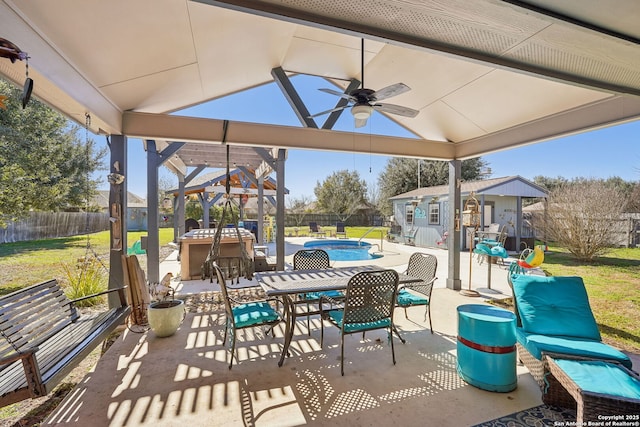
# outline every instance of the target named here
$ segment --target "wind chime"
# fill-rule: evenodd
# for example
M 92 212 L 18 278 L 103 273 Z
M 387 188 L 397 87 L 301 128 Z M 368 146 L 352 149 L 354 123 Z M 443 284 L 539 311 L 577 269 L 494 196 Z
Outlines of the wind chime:
M 469 252 L 470 256 L 469 267 L 469 278 L 468 289 L 464 289 L 460 291 L 461 294 L 467 296 L 479 296 L 480 294 L 476 291 L 471 289 L 472 268 L 473 254 L 476 233 L 480 225 L 481 216 L 479 203 L 475 196 L 474 192 L 471 192 L 467 200 L 466 200 L 462 214 L 462 223 L 470 232 L 470 247 Z
M 23 91 L 21 99 L 23 110 L 29 101 L 33 90 L 33 81 L 29 76 L 28 54 L 20 49 L 13 43 L 3 38 L 0 38 L 0 57 L 8 58 L 14 64 L 16 60 L 25 61 L 26 69 L 26 78 L 23 87 Z M 4 101 L 8 98 L 4 95 L 0 95 L 0 108 L 7 109 Z

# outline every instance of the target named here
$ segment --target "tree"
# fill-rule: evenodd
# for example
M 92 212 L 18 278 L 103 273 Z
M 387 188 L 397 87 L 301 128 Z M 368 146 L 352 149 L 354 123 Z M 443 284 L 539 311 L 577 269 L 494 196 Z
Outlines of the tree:
M 0 80 L 0 93 L 8 97 L 6 109 L 0 109 L 0 227 L 7 221 L 24 217 L 30 210 L 43 211 L 55 211 L 74 208 L 83 208 L 96 192 L 99 181 L 90 178 L 91 174 L 102 167 L 102 159 L 106 153 L 106 149 L 98 150 L 93 140 L 84 141 L 84 136 L 78 126 L 71 126 L 63 116 L 37 100 L 33 98 L 24 110 L 19 103 L 21 92 L 9 83 Z
M 366 182 L 360 178 L 357 171 L 350 172 L 345 170 L 335 172 L 331 175 L 321 184 L 318 182 L 314 190 L 318 205 L 321 209 L 338 215 L 341 221 L 345 221 L 354 214 L 364 201 L 367 188 Z
M 420 187 L 425 187 L 448 184 L 449 164 L 445 161 L 435 161 L 394 157 L 388 161 L 384 171 L 379 175 L 378 184 L 380 188 L 380 195 L 378 209 L 384 214 L 389 216 L 392 212 L 392 207 L 389 198 L 418 188 L 418 162 L 420 162 Z M 461 178 L 466 181 L 475 180 L 482 178 L 482 170 L 486 167 L 487 163 L 479 157 L 461 162 Z
M 308 212 L 307 210 L 310 202 L 310 197 L 302 195 L 298 197 L 290 197 L 287 199 L 288 211 L 289 215 L 294 218 L 297 227 L 300 227 L 306 216 Z
M 545 236 L 547 240 L 555 242 L 566 248 L 581 261 L 590 261 L 596 256 L 601 255 L 617 243 L 615 239 L 619 219 L 627 203 L 627 198 L 621 189 L 603 180 L 586 180 L 582 177 L 558 186 L 549 194 L 546 214 L 538 214 L 533 217 L 533 226 Z

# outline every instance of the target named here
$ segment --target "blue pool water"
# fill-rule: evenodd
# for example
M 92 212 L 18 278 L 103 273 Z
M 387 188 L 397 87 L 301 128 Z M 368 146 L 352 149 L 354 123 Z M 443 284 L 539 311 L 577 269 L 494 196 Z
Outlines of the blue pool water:
M 328 254 L 330 259 L 336 261 L 347 261 L 368 260 L 382 257 L 384 255 L 378 254 L 371 254 L 369 251 L 372 245 L 366 242 L 360 242 L 348 240 L 315 240 L 313 241 L 309 241 L 304 244 L 304 248 L 324 249 Z

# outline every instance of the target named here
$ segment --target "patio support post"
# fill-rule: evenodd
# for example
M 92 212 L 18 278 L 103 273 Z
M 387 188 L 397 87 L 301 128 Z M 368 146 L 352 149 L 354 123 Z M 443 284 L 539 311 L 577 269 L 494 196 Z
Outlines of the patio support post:
M 264 177 L 262 174 L 258 179 L 258 186 L 257 217 L 257 241 L 261 246 L 264 242 L 264 190 Z
M 114 236 L 114 227 L 111 227 L 110 234 L 110 245 L 109 260 L 110 264 L 108 289 L 112 289 L 123 286 L 125 282 L 122 265 L 122 255 L 126 253 L 127 245 L 127 225 L 126 227 L 127 211 L 127 138 L 123 135 L 111 135 L 109 144 L 110 152 L 110 173 L 116 173 L 125 175 L 125 180 L 120 186 L 120 191 L 116 191 L 112 185 L 109 195 L 109 207 L 115 203 L 120 205 L 120 216 L 117 220 L 120 224 L 120 236 Z M 108 297 L 109 305 L 111 308 L 121 305 L 117 294 L 113 292 Z M 121 244 L 120 249 L 115 250 L 113 245 L 114 237 L 120 239 Z
M 276 193 L 276 268 L 279 272 L 284 270 L 285 241 L 284 242 L 285 230 L 285 203 L 284 199 L 285 191 L 285 161 L 286 149 L 278 149 L 278 152 L 276 164 L 276 180 L 277 184 Z
M 446 284 L 447 288 L 454 290 L 461 290 L 460 267 L 461 233 L 460 234 L 461 210 L 461 160 L 453 160 L 449 162 L 449 213 L 448 211 L 449 235 L 447 240 L 448 248 L 448 275 Z M 456 224 L 458 224 L 458 230 L 456 230 Z
M 147 146 L 147 207 L 148 211 L 147 222 L 147 232 L 148 234 L 146 251 L 147 255 L 147 278 L 150 283 L 159 283 L 159 261 L 158 200 L 158 168 L 161 163 L 159 153 L 157 152 L 155 140 L 146 140 Z
M 518 196 L 516 200 L 516 219 L 515 217 L 516 250 L 519 251 L 520 247 L 521 238 L 522 232 L 522 197 Z M 534 247 L 535 245 L 535 239 L 534 241 Z

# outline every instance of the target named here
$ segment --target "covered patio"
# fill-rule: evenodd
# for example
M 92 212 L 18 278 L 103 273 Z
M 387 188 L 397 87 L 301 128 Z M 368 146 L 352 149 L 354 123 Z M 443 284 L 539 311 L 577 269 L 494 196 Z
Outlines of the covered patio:
M 559 4 L 547 0 L 458 2 L 386 0 L 377 1 L 271 0 L 188 1 L 180 0 L 21 2 L 0 0 L 0 22 L 4 36 L 29 54 L 29 76 L 35 81 L 33 95 L 84 126 L 89 115 L 91 132 L 109 137 L 111 173 L 125 176 L 124 183 L 111 185 L 110 206 L 117 205 L 112 221 L 125 223 L 128 138 L 139 138 L 146 144 L 149 222 L 147 279 L 157 282 L 161 276 L 157 230 L 158 166 L 165 164 L 177 173 L 181 197 L 187 184 L 208 166 L 204 155 L 194 157 L 196 164 L 185 162 L 184 151 L 188 148 L 249 147 L 257 153 L 256 181 L 275 171 L 277 182 L 286 185 L 285 162 L 288 149 L 329 150 L 449 161 L 449 201 L 461 207 L 460 166 L 463 159 L 640 119 L 640 6 L 634 2 L 568 0 Z M 434 335 L 429 333 L 422 322 L 406 321 L 398 312 L 397 323 L 407 336 L 407 345 L 397 345 L 398 364 L 392 367 L 385 344 L 372 332 L 362 344 L 351 339 L 345 378 L 339 378 L 335 330 L 326 339 L 325 350 L 318 347 L 317 330 L 295 337 L 292 357 L 278 370 L 279 338 L 262 340 L 247 335 L 240 363 L 228 372 L 220 337 L 221 313 L 215 305 L 189 314 L 177 336 L 163 340 L 126 331 L 83 382 L 50 419 L 47 424 L 162 425 L 283 425 L 342 423 L 369 425 L 400 423 L 404 425 L 470 425 L 540 405 L 540 391 L 521 366 L 516 391 L 504 394 L 489 393 L 464 384 L 455 373 L 456 306 L 473 300 L 456 292 L 468 284 L 463 272 L 470 261 L 461 248 L 458 210 L 450 209 L 448 251 L 441 251 L 440 277 L 434 298 Z M 172 115 L 174 111 L 275 81 L 300 121 L 299 127 Z M 392 107 L 372 114 L 384 114 L 416 135 L 414 139 L 332 130 L 338 116 L 353 107 L 346 98 L 362 84 L 379 91 L 399 81 L 412 89 L 390 100 L 396 105 L 418 111 L 416 117 L 396 116 Z M 296 74 L 319 76 L 338 94 L 328 107 L 337 110 L 315 119 L 291 82 Z M 110 288 L 123 283 L 121 256 L 127 245 L 125 227 L 112 228 Z M 275 249 L 280 270 L 289 255 L 284 235 L 284 190 L 275 195 L 278 214 Z M 21 86 L 25 78 L 25 62 L 1 61 L 0 74 Z M 213 304 L 211 292 L 204 290 L 200 304 Z M 495 268 L 493 282 L 505 284 Z M 357 120 L 363 120 L 360 109 L 351 110 Z

